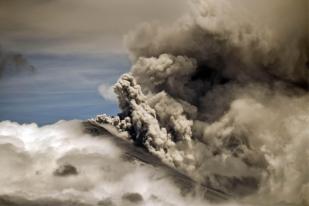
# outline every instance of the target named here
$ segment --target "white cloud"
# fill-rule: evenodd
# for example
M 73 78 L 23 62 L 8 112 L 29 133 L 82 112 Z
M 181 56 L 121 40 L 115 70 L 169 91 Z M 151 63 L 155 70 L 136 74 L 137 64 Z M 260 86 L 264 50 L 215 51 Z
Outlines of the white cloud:
M 113 86 L 108 85 L 103 83 L 104 84 L 99 85 L 98 90 L 101 96 L 106 100 L 112 101 L 113 102 L 117 102 L 117 98 L 113 90 Z

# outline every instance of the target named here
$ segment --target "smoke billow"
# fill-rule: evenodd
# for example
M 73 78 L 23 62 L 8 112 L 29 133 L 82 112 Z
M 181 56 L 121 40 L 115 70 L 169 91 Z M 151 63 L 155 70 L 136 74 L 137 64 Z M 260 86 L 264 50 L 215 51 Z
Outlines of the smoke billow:
M 133 64 L 130 73 L 122 76 L 114 87 L 122 113 L 111 119 L 106 116 L 97 116 L 97 122 L 108 122 L 116 126 L 119 130 L 128 131 L 135 143 L 144 147 L 168 164 L 189 175 L 197 181 L 231 194 L 242 197 L 246 196 L 249 202 L 271 205 L 275 203 L 309 205 L 308 157 L 309 131 L 307 127 L 309 119 L 308 95 L 309 73 L 307 1 L 303 0 L 295 1 L 254 1 L 196 0 L 191 3 L 192 12 L 169 27 L 164 27 L 154 24 L 144 24 L 128 35 L 126 41 Z
M 36 69 L 32 66 L 24 56 L 18 53 L 10 52 L 3 50 L 0 45 L 0 78 L 7 77 L 9 77 L 17 75 L 28 74 L 32 74 L 34 73 Z

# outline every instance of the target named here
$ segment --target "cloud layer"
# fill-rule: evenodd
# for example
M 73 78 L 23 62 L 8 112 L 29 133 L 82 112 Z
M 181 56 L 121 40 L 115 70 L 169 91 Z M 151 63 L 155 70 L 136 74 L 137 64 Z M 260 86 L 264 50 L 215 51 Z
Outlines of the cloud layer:
M 212 205 L 193 191 L 184 195 L 178 187 L 173 183 L 172 178 L 159 167 L 155 168 L 136 159 L 131 151 L 131 157 L 126 149 L 134 146 L 130 144 L 122 144 L 120 148 L 115 142 L 116 138 L 107 133 L 94 137 L 84 132 L 84 125 L 78 121 L 60 121 L 52 125 L 39 127 L 35 124 L 26 124 L 22 125 L 4 120 L 0 125 L 0 164 L 1 168 L 0 175 L 1 186 L 0 191 L 0 204 L 21 206 L 34 205 L 80 205 L 87 206 L 100 205 L 109 206 L 116 205 L 120 206 L 131 205 L 160 205 L 179 206 L 191 204 L 196 205 Z M 158 165 L 157 161 L 152 165 Z M 224 204 L 230 206 L 235 204 Z

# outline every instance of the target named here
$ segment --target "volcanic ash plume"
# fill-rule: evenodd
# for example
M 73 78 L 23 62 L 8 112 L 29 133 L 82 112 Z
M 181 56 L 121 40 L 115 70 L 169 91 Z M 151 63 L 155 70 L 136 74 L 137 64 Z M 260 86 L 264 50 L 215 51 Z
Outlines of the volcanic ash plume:
M 275 202 L 302 204 L 309 205 L 308 162 L 309 131 L 307 126 L 309 122 L 308 86 L 309 82 L 307 16 L 306 12 L 307 2 L 303 1 L 251 1 L 252 5 L 247 2 L 239 1 L 231 2 L 223 0 L 199 0 L 191 3 L 192 12 L 168 28 L 146 23 L 129 34 L 126 39 L 133 63 L 130 73 L 123 75 L 114 87 L 122 112 L 117 117 L 97 116 L 97 122 L 108 122 L 116 126 L 119 130 L 128 131 L 135 143 L 144 147 L 168 164 L 189 175 L 199 182 L 238 196 L 254 194 L 252 198 L 271 205 Z M 259 15 L 263 10 L 264 16 Z M 285 21 L 282 17 L 290 19 Z

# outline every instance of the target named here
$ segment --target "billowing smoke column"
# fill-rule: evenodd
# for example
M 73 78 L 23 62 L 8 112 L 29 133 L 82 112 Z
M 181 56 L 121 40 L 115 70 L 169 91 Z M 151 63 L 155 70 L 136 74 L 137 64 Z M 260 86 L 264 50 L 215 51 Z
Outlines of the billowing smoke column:
M 133 63 L 130 73 L 123 75 L 114 87 L 123 113 L 116 117 L 98 116 L 96 121 L 113 123 L 119 130 L 128 131 L 136 144 L 141 145 L 170 165 L 189 175 L 196 180 L 229 193 L 241 195 L 256 193 L 255 198 L 263 197 L 263 202 L 277 202 L 309 204 L 309 178 L 308 174 L 309 148 L 309 103 L 308 87 L 309 79 L 308 56 L 308 35 L 306 25 L 306 1 L 281 1 L 264 2 L 268 7 L 278 9 L 280 21 L 267 23 L 256 16 L 245 15 L 246 8 L 243 12 L 238 7 L 242 1 L 229 2 L 224 0 L 201 0 L 191 3 L 192 13 L 169 27 L 147 24 L 143 25 L 127 36 L 126 40 Z M 252 4 L 260 4 L 252 0 Z

